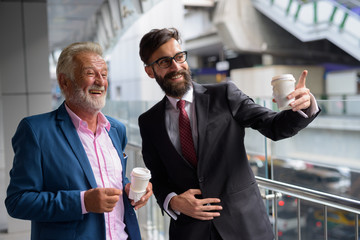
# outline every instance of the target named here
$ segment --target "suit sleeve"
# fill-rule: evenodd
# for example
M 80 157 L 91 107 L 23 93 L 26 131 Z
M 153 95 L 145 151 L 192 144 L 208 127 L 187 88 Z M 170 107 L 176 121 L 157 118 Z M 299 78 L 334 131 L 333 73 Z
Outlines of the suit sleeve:
M 21 121 L 12 141 L 14 152 L 14 157 L 13 166 L 10 172 L 10 182 L 7 191 L 7 196 L 5 200 L 5 205 L 10 216 L 21 219 L 39 221 L 54 222 L 79 220 L 83 218 L 81 211 L 80 190 L 71 190 L 43 191 L 44 179 L 43 161 L 47 159 L 43 159 L 42 150 L 37 137 L 26 119 Z M 72 169 L 64 169 L 69 171 Z M 61 161 L 61 156 L 58 160 Z
M 245 127 L 250 127 L 257 130 L 265 136 L 273 140 L 279 140 L 293 136 L 313 121 L 320 111 L 308 118 L 305 118 L 298 113 L 291 110 L 289 110 L 278 112 L 273 111 L 256 103 L 249 97 L 237 88 L 234 83 L 229 82 L 227 89 L 227 97 L 231 111 L 233 116 L 239 123 Z

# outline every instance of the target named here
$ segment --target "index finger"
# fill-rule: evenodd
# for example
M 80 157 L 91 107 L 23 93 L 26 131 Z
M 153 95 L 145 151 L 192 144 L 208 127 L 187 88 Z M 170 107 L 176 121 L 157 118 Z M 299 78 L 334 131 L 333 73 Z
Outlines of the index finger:
M 107 196 L 111 196 L 118 195 L 122 194 L 122 191 L 120 189 L 112 188 L 105 188 L 105 193 Z
M 297 88 L 303 88 L 305 87 L 306 79 L 308 72 L 307 70 L 304 70 L 301 75 L 299 79 L 299 81 L 296 87 Z
M 199 189 L 189 189 L 188 192 L 192 195 L 201 195 L 201 190 Z
M 151 196 L 153 193 L 153 191 L 151 190 L 147 190 L 146 192 L 141 198 L 138 202 L 140 201 L 143 202 L 147 202 L 147 201 Z
M 204 205 L 214 203 L 220 203 L 221 201 L 220 199 L 216 198 L 204 198 L 206 199 L 202 199 L 200 200 L 203 206 Z

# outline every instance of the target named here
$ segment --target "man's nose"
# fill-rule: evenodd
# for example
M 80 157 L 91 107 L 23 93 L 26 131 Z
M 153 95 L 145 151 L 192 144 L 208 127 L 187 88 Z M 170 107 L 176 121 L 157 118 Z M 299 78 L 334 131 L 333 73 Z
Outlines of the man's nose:
M 95 83 L 101 86 L 104 85 L 107 80 L 107 76 L 103 76 L 101 73 L 97 73 L 95 79 Z
M 171 62 L 171 64 L 169 68 L 174 70 L 178 69 L 177 70 L 181 69 L 181 64 L 175 61 L 175 59 L 172 59 Z

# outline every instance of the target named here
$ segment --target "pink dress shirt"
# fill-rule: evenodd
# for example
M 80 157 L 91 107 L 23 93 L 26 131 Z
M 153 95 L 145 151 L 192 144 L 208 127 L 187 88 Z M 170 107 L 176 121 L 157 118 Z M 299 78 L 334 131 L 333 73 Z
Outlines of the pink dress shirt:
M 110 124 L 104 115 L 100 112 L 98 115 L 98 121 L 95 135 L 88 127 L 87 122 L 82 120 L 65 105 L 68 113 L 74 125 L 82 143 L 92 168 L 98 188 L 115 188 L 123 190 L 122 179 L 122 167 L 120 158 L 108 134 L 110 128 Z M 129 237 L 125 231 L 124 216 L 124 206 L 122 197 L 120 195 L 120 198 L 112 212 L 104 213 L 106 230 L 106 240 L 124 240 Z M 87 214 L 84 202 L 84 196 L 85 190 L 81 194 L 81 202 L 83 214 Z

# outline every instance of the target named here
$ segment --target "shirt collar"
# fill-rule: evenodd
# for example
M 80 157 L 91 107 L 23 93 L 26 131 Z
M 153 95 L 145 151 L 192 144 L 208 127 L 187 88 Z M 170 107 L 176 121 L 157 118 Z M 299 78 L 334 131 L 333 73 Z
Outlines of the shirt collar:
M 193 93 L 193 86 L 191 85 L 189 90 L 185 93 L 181 99 L 186 101 L 187 102 L 192 103 L 194 98 Z M 176 110 L 178 108 L 176 107 L 177 103 L 180 99 L 174 98 L 170 96 L 166 95 L 166 96 L 171 104 Z
M 67 111 L 76 129 L 80 129 L 78 128 L 82 125 L 87 127 L 87 122 L 78 117 L 65 103 L 66 112 Z M 108 132 L 109 131 L 111 126 L 110 122 L 107 119 L 103 113 L 99 112 L 98 115 L 98 120 L 97 127 L 104 128 L 106 128 Z

